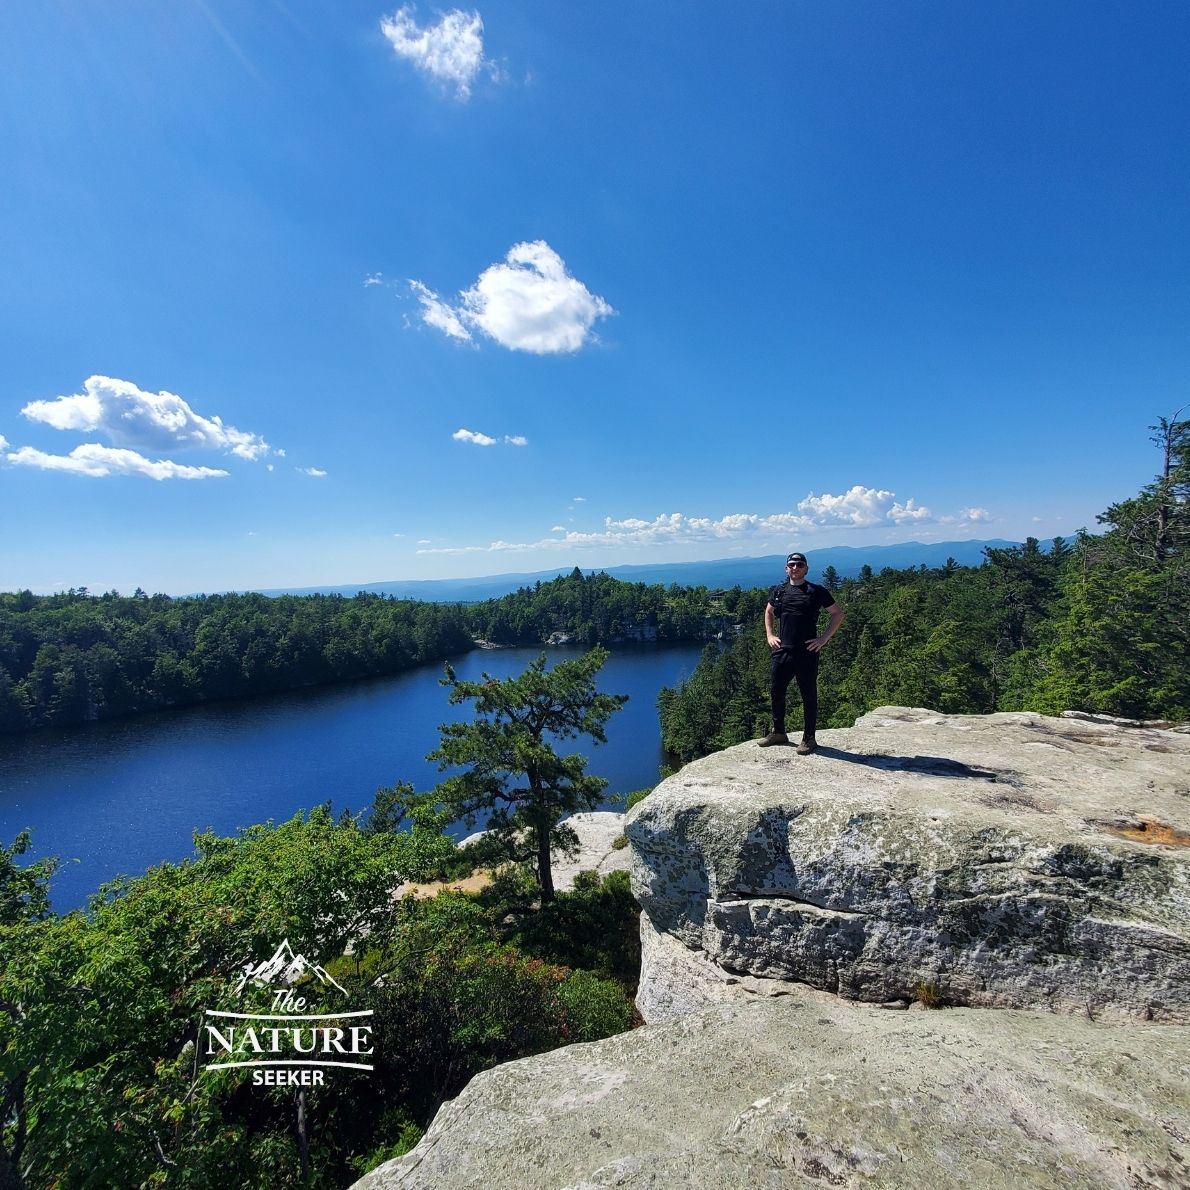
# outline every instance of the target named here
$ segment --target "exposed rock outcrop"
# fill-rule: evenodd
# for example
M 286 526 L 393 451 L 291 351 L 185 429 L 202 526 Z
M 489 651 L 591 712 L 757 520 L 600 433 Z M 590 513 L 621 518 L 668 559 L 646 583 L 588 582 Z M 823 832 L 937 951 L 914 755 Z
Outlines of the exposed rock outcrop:
M 634 888 L 648 918 L 640 1007 L 647 1020 L 663 1019 L 683 1010 L 670 993 L 655 995 L 649 956 L 661 953 L 650 929 L 677 940 L 726 974 L 796 980 L 855 999 L 878 1001 L 939 995 L 946 1003 L 995 1007 L 1043 1007 L 1108 1019 L 1190 1020 L 1190 737 L 1174 732 L 1023 714 L 944 716 L 928 711 L 881 707 L 849 729 L 819 733 L 820 751 L 811 757 L 744 744 L 687 765 L 628 814 Z
M 634 887 L 642 904 L 641 1030 L 503 1065 L 480 1075 L 440 1111 L 418 1147 L 357 1183 L 363 1190 L 714 1187 L 1044 1188 L 1190 1188 L 1190 735 L 1151 726 L 1023 714 L 968 717 L 883 707 L 846 730 L 821 732 L 815 756 L 745 744 L 685 767 L 627 815 Z M 924 1012 L 921 1001 L 936 1000 L 970 1007 Z
M 618 848 L 613 845 L 624 832 L 624 814 L 616 812 L 595 811 L 575 814 L 566 820 L 578 836 L 580 850 L 572 857 L 556 851 L 553 855 L 553 876 L 556 889 L 572 889 L 575 877 L 581 870 L 594 870 L 602 877 L 613 871 L 629 869 L 631 859 L 630 850 L 625 846 Z
M 790 994 L 770 1002 L 712 1007 L 673 1022 L 503 1065 L 475 1077 L 457 1099 L 443 1106 L 418 1147 L 357 1183 L 359 1190 L 518 1190 L 611 1187 L 708 1190 L 840 1186 L 945 1190 L 965 1186 L 988 1190 L 1171 1187 L 1190 1186 L 1190 1036 L 1186 1029 L 1145 1024 L 1121 1029 L 1049 1013 L 973 1010 L 889 1012 L 792 985 Z

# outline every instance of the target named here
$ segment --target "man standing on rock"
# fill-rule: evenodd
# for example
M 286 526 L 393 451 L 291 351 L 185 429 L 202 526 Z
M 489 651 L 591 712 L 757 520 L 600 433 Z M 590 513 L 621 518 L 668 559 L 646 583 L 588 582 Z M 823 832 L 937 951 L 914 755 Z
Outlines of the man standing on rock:
M 771 700 L 773 731 L 758 743 L 762 747 L 790 743 L 785 730 L 786 692 L 791 681 L 796 679 L 803 705 L 804 728 L 802 740 L 795 751 L 806 756 L 816 750 L 817 678 L 820 652 L 844 621 L 844 614 L 828 588 L 806 581 L 807 561 L 804 553 L 794 552 L 786 559 L 787 581 L 773 588 L 765 608 L 765 631 L 771 654 Z M 821 610 L 826 610 L 830 618 L 825 632 L 819 636 L 817 625 Z

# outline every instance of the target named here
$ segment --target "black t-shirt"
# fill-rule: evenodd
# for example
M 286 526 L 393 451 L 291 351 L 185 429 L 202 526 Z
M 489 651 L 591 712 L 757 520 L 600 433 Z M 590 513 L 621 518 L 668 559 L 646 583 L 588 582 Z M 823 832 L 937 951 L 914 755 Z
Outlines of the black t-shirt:
M 786 581 L 773 588 L 767 603 L 773 607 L 778 624 L 777 634 L 781 643 L 781 648 L 802 651 L 806 642 L 818 636 L 818 619 L 821 611 L 834 605 L 835 599 L 832 593 L 823 586 L 807 581 L 802 584 L 794 584 Z

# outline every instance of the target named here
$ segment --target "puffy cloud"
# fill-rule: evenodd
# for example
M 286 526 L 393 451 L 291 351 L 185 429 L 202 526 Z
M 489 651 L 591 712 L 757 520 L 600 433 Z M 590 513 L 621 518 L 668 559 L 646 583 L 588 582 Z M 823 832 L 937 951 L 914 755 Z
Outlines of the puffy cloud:
M 108 447 L 95 443 L 79 445 L 67 455 L 49 454 L 31 447 L 23 447 L 7 455 L 7 461 L 14 464 L 45 470 L 63 471 L 97 478 L 115 475 L 136 475 L 160 481 L 168 479 L 204 479 L 228 476 L 227 471 L 205 467 L 186 466 L 167 460 L 151 460 L 133 450 Z
M 197 448 L 217 449 L 247 460 L 257 460 L 270 451 L 269 444 L 257 434 L 241 431 L 224 423 L 218 415 L 208 418 L 196 413 L 180 396 L 166 392 L 152 393 L 141 390 L 132 382 L 101 376 L 92 376 L 85 381 L 83 393 L 30 402 L 21 411 L 24 416 L 57 429 L 101 433 L 116 445 L 158 450 Z
M 505 435 L 501 438 L 495 438 L 480 432 L 476 432 L 465 428 L 461 428 L 452 434 L 452 439 L 485 447 L 502 443 L 519 447 L 528 445 L 528 440 L 522 436 Z
M 452 434 L 452 439 L 460 441 L 469 442 L 481 446 L 490 446 L 496 443 L 496 439 L 482 433 L 472 431 L 464 428 L 461 428 Z
M 329 475 L 327 471 L 313 467 L 309 467 L 305 468 L 300 468 L 301 473 L 314 478 L 323 478 Z
M 811 492 L 798 506 L 799 511 L 813 524 L 821 526 L 827 525 L 864 527 L 882 524 L 890 520 L 896 523 L 932 520 L 929 508 L 919 507 L 912 498 L 904 504 L 896 503 L 894 492 L 855 485 L 842 495 L 825 494 L 820 497 Z
M 557 524 L 549 532 L 562 535 L 531 542 L 517 543 L 500 540 L 483 546 L 441 547 L 418 552 L 456 554 L 619 547 L 647 547 L 709 542 L 733 550 L 737 542 L 750 543 L 759 548 L 788 541 L 794 535 L 809 535 L 824 529 L 894 527 L 908 523 L 928 523 L 936 520 L 929 511 L 910 498 L 901 504 L 892 492 L 857 485 L 840 495 L 810 493 L 794 510 L 767 514 L 731 513 L 718 518 L 690 517 L 678 512 L 662 514 L 650 519 L 632 517 L 621 519 L 605 518 L 602 528 L 591 531 L 568 530 Z
M 954 524 L 969 525 L 990 523 L 992 518 L 987 509 L 980 507 L 969 507 L 960 509 L 957 515 L 945 515 L 938 518 L 940 524 Z
M 383 285 L 383 273 L 371 273 L 366 276 L 363 282 L 364 287 Z
M 410 62 L 415 68 L 446 85 L 453 86 L 458 99 L 464 101 L 470 97 L 472 84 L 485 64 L 483 52 L 483 22 L 478 12 L 454 9 L 444 14 L 437 24 L 419 26 L 415 19 L 413 6 L 405 5 L 389 17 L 381 18 L 381 31 L 398 57 Z
M 0 434 L 0 452 L 5 452 L 8 448 L 8 443 L 4 436 Z
M 516 243 L 507 253 L 504 262 L 488 266 L 472 286 L 460 293 L 458 303 L 452 306 L 422 282 L 414 280 L 409 283 L 422 306 L 422 320 L 451 337 L 470 342 L 476 330 L 509 349 L 541 354 L 577 352 L 589 339 L 595 322 L 614 313 L 612 306 L 571 275 L 559 255 L 544 241 Z

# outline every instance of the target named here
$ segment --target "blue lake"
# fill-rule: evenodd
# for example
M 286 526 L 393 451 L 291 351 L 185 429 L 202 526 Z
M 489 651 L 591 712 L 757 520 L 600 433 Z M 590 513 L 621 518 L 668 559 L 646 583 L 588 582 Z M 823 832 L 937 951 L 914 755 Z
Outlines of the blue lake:
M 437 664 L 387 679 L 142 716 L 129 720 L 0 739 L 0 843 L 9 844 L 20 829 L 33 830 L 33 857 L 56 854 L 64 861 L 51 886 L 54 908 L 61 912 L 81 906 L 103 881 L 191 855 L 194 829 L 211 829 L 223 835 L 268 819 L 279 821 L 329 800 L 338 811 L 367 809 L 377 789 L 402 779 L 426 790 L 441 776 L 425 756 L 438 744 L 438 724 L 465 716 L 468 708 L 449 706 Z M 656 783 L 662 759 L 656 701 L 659 690 L 688 676 L 698 663 L 700 645 L 630 647 L 613 652 L 598 679 L 602 691 L 629 695 L 629 703 L 609 721 L 607 745 L 570 740 L 565 747 L 588 757 L 588 772 L 608 779 L 607 799 Z M 520 672 L 540 648 L 469 652 L 453 662 L 460 678 L 505 677 Z M 575 652 L 547 649 L 551 664 Z

